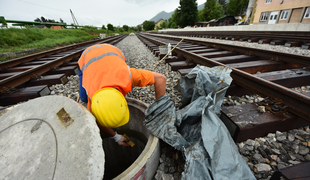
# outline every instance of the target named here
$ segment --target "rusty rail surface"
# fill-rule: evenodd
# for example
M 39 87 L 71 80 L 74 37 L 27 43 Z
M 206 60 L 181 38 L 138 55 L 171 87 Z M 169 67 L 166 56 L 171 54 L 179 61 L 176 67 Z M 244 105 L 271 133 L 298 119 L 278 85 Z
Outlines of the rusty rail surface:
M 251 91 L 264 97 L 272 97 L 286 104 L 289 108 L 290 112 L 309 121 L 310 121 L 310 96 L 291 90 L 291 89 L 275 83 L 251 74 L 236 68 L 231 67 L 232 71 L 231 75 L 235 83 Z M 193 62 L 197 64 L 205 65 L 210 67 L 217 66 L 228 66 L 224 64 L 216 61 L 211 58 L 204 57 L 198 54 L 190 52 L 181 48 L 183 42 L 184 46 L 187 42 L 188 43 L 205 46 L 207 48 L 211 47 L 217 49 L 226 50 L 227 53 L 232 52 L 240 54 L 245 54 L 253 56 L 261 57 L 265 59 L 274 60 L 285 64 L 289 64 L 293 67 L 309 67 L 310 62 L 309 57 L 277 52 L 265 50 L 251 48 L 224 44 L 218 43 L 211 43 L 203 41 L 190 39 L 191 38 L 183 38 L 183 41 L 174 51 L 179 57 L 182 56 L 189 62 Z M 174 44 L 182 39 L 180 38 L 169 36 L 163 37 L 163 36 L 151 34 L 152 35 L 143 34 L 139 34 L 139 36 L 144 38 L 153 43 L 157 45 L 166 45 L 169 43 Z M 310 80 L 308 77 L 308 83 Z

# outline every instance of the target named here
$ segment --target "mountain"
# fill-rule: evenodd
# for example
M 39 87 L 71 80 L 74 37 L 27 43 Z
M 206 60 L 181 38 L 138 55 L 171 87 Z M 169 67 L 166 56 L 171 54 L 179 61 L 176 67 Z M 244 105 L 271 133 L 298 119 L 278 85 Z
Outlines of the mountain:
M 154 21 L 155 23 L 160 19 L 168 20 L 172 15 L 174 12 L 174 11 L 168 13 L 164 11 L 163 11 L 159 13 L 148 21 Z M 202 4 L 197 6 L 197 9 L 200 10 L 204 8 L 204 5 L 205 3 Z

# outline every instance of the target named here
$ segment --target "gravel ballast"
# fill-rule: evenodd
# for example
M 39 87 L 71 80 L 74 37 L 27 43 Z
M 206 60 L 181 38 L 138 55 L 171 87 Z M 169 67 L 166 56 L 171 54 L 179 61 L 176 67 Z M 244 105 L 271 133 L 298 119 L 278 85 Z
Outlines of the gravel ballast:
M 257 179 L 269 179 L 274 171 L 286 167 L 310 160 L 310 131 L 308 126 L 303 128 L 296 129 L 286 132 L 278 132 L 270 133 L 265 137 L 252 139 L 236 144 L 240 152 Z M 176 89 L 180 75 L 176 72 L 170 71 L 166 64 L 162 63 L 156 66 L 159 59 L 153 55 L 139 39 L 132 35 L 127 37 L 116 45 L 122 51 L 125 56 L 127 63 L 130 67 L 154 71 L 162 74 L 167 77 L 166 92 L 174 102 L 176 107 L 180 107 L 181 94 Z M 161 153 L 160 162 L 155 179 L 181 179 L 181 175 L 184 169 L 185 162 L 182 153 L 161 141 Z M 208 39 L 208 41 L 224 43 L 235 43 L 241 46 L 258 47 L 290 53 L 310 56 L 310 51 L 294 47 L 290 48 L 282 46 L 275 46 L 253 43 Z M 52 95 L 61 95 L 69 97 L 78 101 L 78 86 L 79 88 L 78 76 L 71 76 L 68 83 L 64 85 L 55 85 L 51 87 Z M 155 99 L 154 85 L 151 86 L 134 88 L 132 92 L 128 93 L 127 97 L 135 98 L 149 104 L 153 103 Z M 223 106 L 230 106 L 251 103 L 256 103 L 264 101 L 266 99 L 256 95 L 247 96 L 233 97 L 229 96 L 224 99 Z M 310 92 L 310 86 L 305 86 L 292 89 L 303 92 Z

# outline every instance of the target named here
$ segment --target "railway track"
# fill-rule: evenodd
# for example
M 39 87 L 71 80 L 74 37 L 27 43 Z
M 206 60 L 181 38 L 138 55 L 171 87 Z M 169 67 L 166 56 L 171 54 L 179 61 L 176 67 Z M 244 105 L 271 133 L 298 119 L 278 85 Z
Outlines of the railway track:
M 68 81 L 67 76 L 78 74 L 78 67 L 77 60 L 84 50 L 86 48 L 95 44 L 104 43 L 115 44 L 127 36 L 122 34 L 121 36 L 111 37 L 103 39 L 85 42 L 54 49 L 14 59 L 0 63 L 0 106 L 6 106 L 11 105 L 34 98 L 50 94 L 49 86 L 56 84 L 64 84 Z
M 308 31 L 251 31 L 167 31 L 162 33 L 154 33 L 157 34 L 162 34 L 178 36 L 195 37 L 207 38 L 214 39 L 219 39 L 235 41 L 252 42 L 263 44 L 279 45 L 283 45 L 287 47 L 300 47 L 304 49 L 310 49 L 310 32 Z
M 309 65 L 310 65 L 309 57 L 278 52 L 231 45 L 216 43 L 211 43 L 199 40 L 194 40 L 190 38 L 182 38 L 184 39 L 173 52 L 174 58 L 166 60 L 172 70 L 177 71 L 183 76 L 190 72 L 192 68 L 199 64 L 210 67 L 217 66 L 229 66 L 232 70 L 233 83 L 228 90 L 226 95 L 232 95 L 259 94 L 260 96 L 269 98 L 269 102 L 248 104 L 237 106 L 223 108 L 222 118 L 227 126 L 236 142 L 240 142 L 250 138 L 254 138 L 264 136 L 269 132 L 284 131 L 308 125 L 310 121 L 310 93 L 298 93 L 290 88 L 295 87 L 309 85 L 310 79 Z M 170 43 L 173 47 L 182 39 L 174 36 L 148 34 L 138 34 L 139 39 L 157 55 L 159 55 L 159 50 L 158 46 Z M 262 106 L 269 110 L 265 113 L 261 113 L 257 110 L 258 106 Z

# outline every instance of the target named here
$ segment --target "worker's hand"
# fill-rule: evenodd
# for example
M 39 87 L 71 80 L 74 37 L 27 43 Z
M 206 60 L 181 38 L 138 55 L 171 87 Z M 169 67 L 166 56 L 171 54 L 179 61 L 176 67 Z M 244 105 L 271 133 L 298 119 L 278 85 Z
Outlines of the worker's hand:
M 115 141 L 116 142 L 121 146 L 126 147 L 131 146 L 126 143 L 128 141 L 124 136 L 120 135 L 115 132 L 116 134 L 114 134 L 116 135 L 112 137 Z

